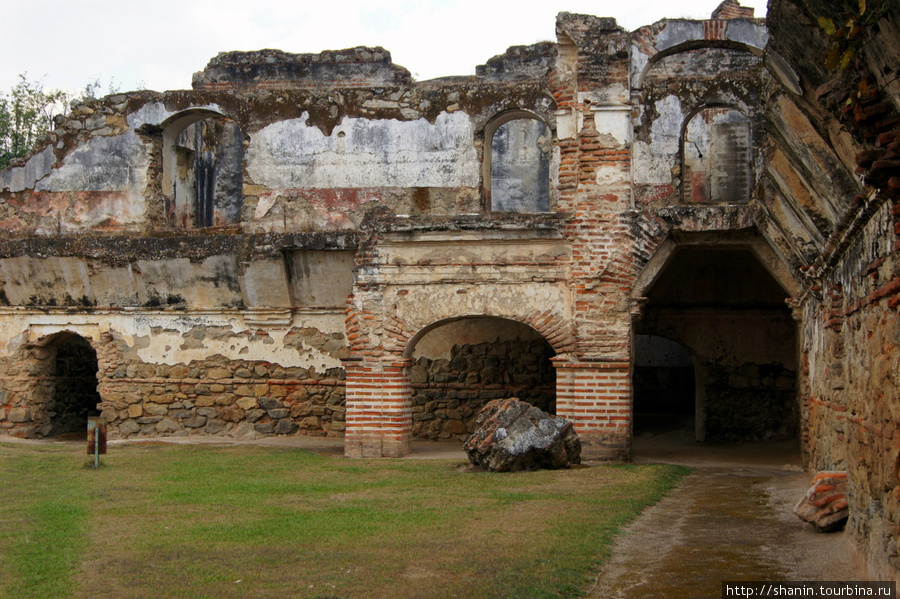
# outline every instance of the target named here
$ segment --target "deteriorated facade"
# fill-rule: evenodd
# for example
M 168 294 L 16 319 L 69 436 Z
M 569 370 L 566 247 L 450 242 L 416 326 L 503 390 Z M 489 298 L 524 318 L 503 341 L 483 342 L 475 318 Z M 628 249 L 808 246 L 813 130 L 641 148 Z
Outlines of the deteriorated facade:
M 852 532 L 874 576 L 895 577 L 900 565 L 900 383 L 900 307 L 898 113 L 900 102 L 898 10 L 874 0 L 860 18 L 859 47 L 815 25 L 820 17 L 845 18 L 861 8 L 855 0 L 772 0 L 767 24 L 733 0 L 725 0 L 708 21 L 665 20 L 629 33 L 607 18 L 560 13 L 556 41 L 509 49 L 470 76 L 416 82 L 380 48 L 357 48 L 302 56 L 273 50 L 222 53 L 194 78 L 192 91 L 119 93 L 77 106 L 30 156 L 0 174 L 0 432 L 21 437 L 42 437 L 81 429 L 86 416 L 103 413 L 115 438 L 197 435 L 249 438 L 265 435 L 343 436 L 349 457 L 389 457 L 407 454 L 412 439 L 466 439 L 482 404 L 513 395 L 572 420 L 590 453 L 611 459 L 628 459 L 633 434 L 656 416 L 692 422 L 697 441 L 798 440 L 809 468 L 850 471 Z M 846 65 L 829 70 L 826 55 L 835 43 Z

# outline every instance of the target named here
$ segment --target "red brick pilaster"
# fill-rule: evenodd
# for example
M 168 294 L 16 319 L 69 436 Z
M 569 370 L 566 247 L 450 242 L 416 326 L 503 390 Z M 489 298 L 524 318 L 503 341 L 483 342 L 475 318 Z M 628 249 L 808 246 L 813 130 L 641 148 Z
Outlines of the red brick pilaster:
M 346 382 L 346 417 L 345 456 L 352 458 L 401 457 L 409 453 L 412 427 L 411 410 L 411 387 L 407 373 L 411 360 L 388 354 L 379 361 L 361 360 L 349 360 L 345 362 Z
M 577 362 L 558 357 L 553 360 L 557 370 L 557 415 L 572 421 L 590 457 L 612 460 L 629 460 L 631 449 L 632 409 L 632 384 L 630 363 L 624 362 Z

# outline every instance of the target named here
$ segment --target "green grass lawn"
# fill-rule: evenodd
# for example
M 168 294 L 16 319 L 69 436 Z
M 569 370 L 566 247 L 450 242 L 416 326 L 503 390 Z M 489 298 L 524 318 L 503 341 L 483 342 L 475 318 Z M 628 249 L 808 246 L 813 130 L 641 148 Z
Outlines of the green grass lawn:
M 214 447 L 149 444 L 113 446 L 96 471 L 81 446 L 0 444 L 0 597 L 29 598 L 95 597 L 200 598 L 258 597 L 361 598 L 503 598 L 578 597 L 590 584 L 618 529 L 674 485 L 686 469 L 668 466 L 615 466 L 504 474 L 472 472 L 459 460 L 349 460 L 322 456 L 302 450 L 244 446 Z

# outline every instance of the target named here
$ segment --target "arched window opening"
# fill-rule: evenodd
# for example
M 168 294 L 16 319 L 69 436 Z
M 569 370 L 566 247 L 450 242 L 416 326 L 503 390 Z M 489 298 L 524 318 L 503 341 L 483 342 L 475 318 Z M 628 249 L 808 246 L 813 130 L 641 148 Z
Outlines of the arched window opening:
M 236 122 L 210 111 L 195 111 L 184 114 L 169 123 L 164 132 L 164 165 L 163 188 L 167 226 L 194 228 L 239 224 L 243 197 L 242 181 L 243 135 Z
M 708 107 L 700 110 L 689 119 L 684 130 L 682 151 L 683 161 L 682 170 L 685 201 L 705 203 L 745 203 L 749 201 L 752 188 L 752 139 L 749 119 L 738 110 L 722 107 Z
M 490 210 L 497 212 L 538 213 L 550 211 L 550 161 L 552 145 L 552 134 L 547 124 L 523 111 L 518 111 L 497 120 L 486 130 L 490 151 L 486 166 L 486 194 L 489 200 Z
M 48 347 L 51 353 L 48 363 L 50 370 L 48 374 L 50 392 L 46 407 L 47 415 L 52 426 L 50 435 L 59 435 L 76 432 L 80 433 L 85 431 L 87 418 L 99 416 L 98 404 L 101 400 L 97 387 L 98 360 L 96 352 L 88 341 L 82 337 L 73 333 L 62 333 Z
M 496 317 L 470 317 L 440 324 L 423 335 L 413 349 L 411 370 L 413 437 L 432 440 L 451 439 L 466 440 L 477 427 L 476 418 L 481 409 L 491 400 L 514 397 L 527 402 L 549 413 L 556 413 L 556 372 L 550 360 L 555 354 L 551 346 L 537 331 L 521 323 Z

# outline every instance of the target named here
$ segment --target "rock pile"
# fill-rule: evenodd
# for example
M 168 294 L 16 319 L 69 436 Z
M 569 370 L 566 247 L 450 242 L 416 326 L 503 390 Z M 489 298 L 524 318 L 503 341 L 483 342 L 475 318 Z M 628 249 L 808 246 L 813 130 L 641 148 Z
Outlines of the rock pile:
M 801 519 L 814 525 L 820 532 L 826 532 L 842 529 L 849 516 L 849 507 L 846 495 L 848 472 L 824 471 L 816 474 L 813 485 L 795 507 L 795 514 Z

